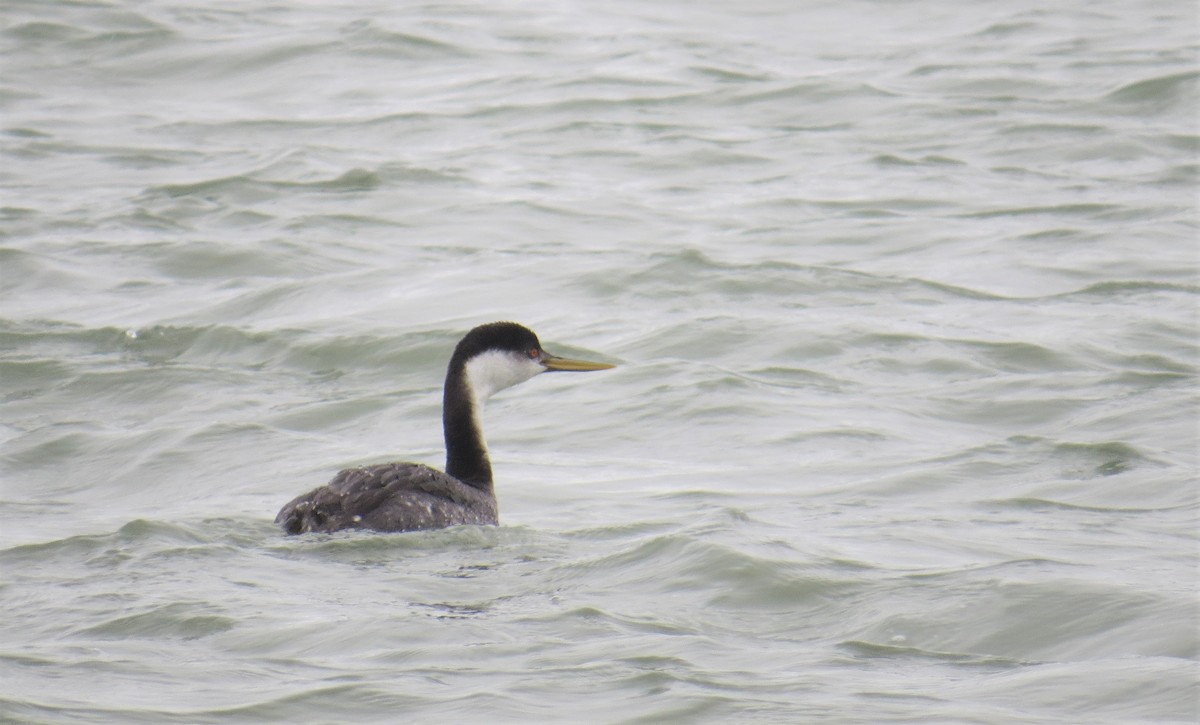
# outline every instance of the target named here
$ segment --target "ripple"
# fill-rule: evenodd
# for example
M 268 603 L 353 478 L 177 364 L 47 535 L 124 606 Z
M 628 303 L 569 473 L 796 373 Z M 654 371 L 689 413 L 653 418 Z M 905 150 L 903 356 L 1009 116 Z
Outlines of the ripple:
M 1150 78 L 1126 84 L 1106 94 L 1103 99 L 1108 107 L 1133 112 L 1141 113 L 1175 107 L 1194 109 L 1194 100 L 1200 90 L 1200 72 L 1192 71 Z
M 223 615 L 207 613 L 213 607 L 187 603 L 176 603 L 158 607 L 151 611 L 116 618 L 78 631 L 77 636 L 100 639 L 113 639 L 196 640 L 233 630 L 237 625 L 237 620 Z

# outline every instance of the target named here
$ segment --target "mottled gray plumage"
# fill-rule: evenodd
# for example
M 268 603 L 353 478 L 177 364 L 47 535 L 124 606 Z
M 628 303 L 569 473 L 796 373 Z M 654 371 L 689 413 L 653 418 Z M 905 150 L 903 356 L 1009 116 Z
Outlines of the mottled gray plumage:
M 428 466 L 412 463 L 387 463 L 342 470 L 330 483 L 295 499 L 282 508 L 275 520 L 287 533 L 330 532 L 346 529 L 364 529 L 380 531 L 400 531 L 435 528 L 466 524 L 496 525 L 499 521 L 494 494 L 477 489 Z

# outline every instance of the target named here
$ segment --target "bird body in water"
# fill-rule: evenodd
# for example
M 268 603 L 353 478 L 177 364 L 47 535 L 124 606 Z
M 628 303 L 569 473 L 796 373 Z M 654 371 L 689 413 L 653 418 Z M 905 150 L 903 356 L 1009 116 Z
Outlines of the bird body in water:
M 392 532 L 429 529 L 468 524 L 499 524 L 491 465 L 480 422 L 481 406 L 491 395 L 547 371 L 585 371 L 607 369 L 614 365 L 558 357 L 545 352 L 533 331 L 513 322 L 495 322 L 473 328 L 457 345 L 448 366 L 443 396 L 443 425 L 447 456 L 445 473 L 421 464 L 401 462 L 365 466 L 341 471 L 327 484 L 295 499 L 281 509 L 275 520 L 289 534 L 357 529 Z

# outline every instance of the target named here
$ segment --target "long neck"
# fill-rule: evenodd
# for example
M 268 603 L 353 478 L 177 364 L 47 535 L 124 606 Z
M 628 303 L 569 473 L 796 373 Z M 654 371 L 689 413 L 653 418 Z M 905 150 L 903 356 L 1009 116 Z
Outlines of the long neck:
M 492 471 L 489 457 L 479 420 L 479 409 L 481 402 L 476 400 L 470 385 L 465 365 L 459 364 L 450 366 L 445 383 L 443 405 L 443 424 L 447 456 L 446 473 L 451 476 L 478 489 L 491 493 L 493 489 Z

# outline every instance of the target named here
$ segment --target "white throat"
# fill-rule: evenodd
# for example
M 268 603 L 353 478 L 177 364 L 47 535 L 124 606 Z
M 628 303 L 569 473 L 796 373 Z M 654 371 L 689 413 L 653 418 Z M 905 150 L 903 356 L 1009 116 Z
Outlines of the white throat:
M 467 387 L 471 391 L 477 409 L 481 407 L 494 393 L 525 381 L 545 370 L 540 362 L 520 354 L 499 350 L 488 350 L 468 360 L 465 366 Z

